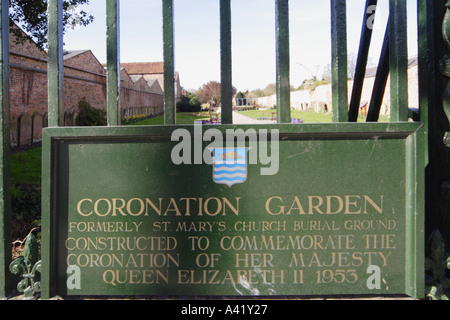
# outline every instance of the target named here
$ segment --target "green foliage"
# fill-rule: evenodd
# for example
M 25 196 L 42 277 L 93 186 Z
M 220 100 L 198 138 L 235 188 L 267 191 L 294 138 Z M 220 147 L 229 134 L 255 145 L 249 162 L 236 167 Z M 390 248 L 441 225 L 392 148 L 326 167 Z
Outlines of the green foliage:
M 11 155 L 11 179 L 12 185 L 11 196 L 11 203 L 13 226 L 12 234 L 17 239 L 22 239 L 34 228 L 40 226 L 41 222 L 41 159 L 42 148 L 37 148 L 26 151 L 15 153 Z
M 12 183 L 14 185 L 21 185 L 25 184 L 40 185 L 41 183 L 41 156 L 42 148 L 35 148 L 27 151 L 15 153 L 11 155 L 11 161 Z
M 428 249 L 428 255 L 425 259 L 425 269 L 426 273 L 425 275 L 426 297 L 432 300 L 450 300 L 446 294 L 450 287 L 450 280 L 447 276 L 447 271 L 450 267 L 450 258 L 446 251 L 444 238 L 439 230 L 434 230 L 429 237 L 427 245 Z
M 190 93 L 182 95 L 180 100 L 177 104 L 177 110 L 180 112 L 199 112 L 201 109 L 201 103 L 200 99 L 196 95 L 192 93 Z
M 236 94 L 235 98 L 240 99 L 242 99 L 246 98 L 246 94 L 240 91 Z
M 189 103 L 191 107 L 195 109 L 194 113 L 195 112 L 197 112 L 201 110 L 201 106 L 202 104 L 199 98 L 195 95 L 193 95 L 190 100 Z
M 196 120 L 197 121 L 204 120 L 208 120 L 209 118 L 209 113 L 179 113 L 179 111 L 176 115 L 176 122 L 178 125 L 189 124 L 194 124 Z M 131 125 L 147 126 L 148 125 L 164 125 L 164 116 L 157 116 L 150 119 L 133 123 Z
M 10 0 L 10 20 L 12 24 L 14 22 L 18 25 L 30 36 L 31 36 L 40 48 L 45 48 L 47 41 L 48 26 L 47 17 L 47 0 L 35 1 L 37 0 Z M 86 26 L 94 21 L 94 17 L 83 10 L 79 10 L 79 6 L 89 4 L 89 0 L 63 0 L 63 22 L 64 32 L 68 27 L 73 28 L 77 26 Z M 19 30 L 11 28 L 11 30 L 15 36 L 15 42 L 22 43 L 26 38 Z
M 41 186 L 29 184 L 27 185 L 13 185 L 14 190 L 11 203 L 13 227 L 12 234 L 15 238 L 24 238 L 30 231 L 32 229 L 41 225 Z
M 106 111 L 104 110 L 93 108 L 86 100 L 81 100 L 78 105 L 79 110 L 79 114 L 77 118 L 77 126 L 105 126 L 107 123 L 106 115 Z
M 311 92 L 313 92 L 318 86 L 330 84 L 332 82 L 325 80 L 309 79 L 305 79 L 307 80 L 304 80 L 301 86 L 296 89 L 299 90 L 308 90 Z
M 134 123 L 143 121 L 149 119 L 150 119 L 155 116 L 153 115 L 148 115 L 138 114 L 140 115 L 135 115 L 128 117 L 123 117 L 121 121 L 121 125 L 129 125 Z

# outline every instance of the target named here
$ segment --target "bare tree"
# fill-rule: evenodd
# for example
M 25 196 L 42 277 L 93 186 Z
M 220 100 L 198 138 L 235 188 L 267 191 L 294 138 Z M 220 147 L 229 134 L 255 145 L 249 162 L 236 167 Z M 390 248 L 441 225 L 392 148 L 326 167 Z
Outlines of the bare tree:
M 210 81 L 202 86 L 197 92 L 198 97 L 202 103 L 209 103 L 211 107 L 215 107 L 214 108 L 219 106 L 221 102 L 221 83 L 216 81 Z M 232 94 L 235 95 L 237 90 L 233 86 L 233 89 Z

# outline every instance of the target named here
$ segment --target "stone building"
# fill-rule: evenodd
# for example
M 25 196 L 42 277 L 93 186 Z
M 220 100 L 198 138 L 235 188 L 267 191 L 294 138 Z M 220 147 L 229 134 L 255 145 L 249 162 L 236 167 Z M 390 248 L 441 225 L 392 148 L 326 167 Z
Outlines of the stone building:
M 11 32 L 10 43 L 10 98 L 11 120 L 11 142 L 13 146 L 29 144 L 41 140 L 42 130 L 47 124 L 48 101 L 47 74 L 47 53 L 41 49 L 29 38 L 22 43 L 17 44 Z M 106 70 L 90 50 L 64 51 L 64 122 L 67 127 L 77 125 L 78 105 L 80 101 L 85 100 L 94 108 L 106 110 Z M 146 81 L 130 75 L 122 68 L 121 73 L 121 93 L 120 108 L 123 117 L 139 114 L 157 114 L 163 111 L 163 90 L 157 82 Z
M 418 83 L 418 58 L 409 58 L 408 73 L 408 92 L 409 108 L 419 108 Z M 331 84 L 327 85 L 318 86 L 311 96 L 312 108 L 317 112 L 324 112 L 331 111 L 332 101 Z M 361 99 L 361 105 L 363 106 L 371 101 L 372 93 L 376 75 L 377 67 L 367 68 L 366 72 L 362 94 Z M 388 79 L 380 113 L 383 115 L 389 115 L 390 111 L 390 77 Z M 352 80 L 348 82 L 348 99 L 350 101 L 353 84 Z
M 291 92 L 291 109 L 304 111 L 308 109 L 318 112 L 332 112 L 332 88 L 331 84 L 317 86 L 313 91 L 301 90 Z M 409 108 L 419 108 L 418 83 L 418 58 L 410 58 L 408 68 L 408 90 Z M 376 75 L 377 67 L 367 68 L 361 99 L 361 105 L 363 106 L 370 102 Z M 381 115 L 388 115 L 390 111 L 390 81 L 389 77 L 388 80 L 381 109 Z M 271 108 L 276 104 L 276 95 L 258 98 L 258 105 Z M 348 81 L 348 98 L 350 102 L 353 85 L 353 81 Z M 368 110 L 360 110 L 363 112 Z

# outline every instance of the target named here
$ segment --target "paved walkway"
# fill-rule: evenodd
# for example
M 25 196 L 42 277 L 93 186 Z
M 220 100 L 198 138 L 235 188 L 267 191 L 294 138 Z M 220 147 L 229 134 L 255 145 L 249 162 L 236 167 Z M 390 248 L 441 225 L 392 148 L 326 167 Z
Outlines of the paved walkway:
M 272 124 L 275 122 L 271 120 L 258 120 L 248 117 L 237 112 L 233 112 L 233 124 Z

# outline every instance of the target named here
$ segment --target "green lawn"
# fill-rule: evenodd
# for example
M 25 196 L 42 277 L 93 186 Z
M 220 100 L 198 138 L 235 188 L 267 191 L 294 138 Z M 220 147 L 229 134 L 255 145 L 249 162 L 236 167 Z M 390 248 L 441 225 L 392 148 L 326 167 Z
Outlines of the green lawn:
M 41 154 L 42 148 L 38 147 L 27 151 L 15 153 L 11 155 L 11 176 L 12 184 L 15 185 L 27 184 L 40 185 L 41 183 Z
M 12 224 L 11 234 L 13 239 L 24 239 L 33 228 L 40 226 L 41 210 L 41 147 L 21 152 L 15 153 L 11 155 L 11 188 L 12 196 L 11 200 L 12 220 Z M 38 238 L 40 237 L 40 232 L 37 232 Z
M 332 122 L 332 113 L 318 113 L 310 111 L 305 111 L 305 112 L 294 110 L 290 112 L 292 118 L 297 118 L 302 120 L 306 123 L 317 123 Z M 261 117 L 271 117 L 273 112 L 276 110 L 259 110 L 257 111 L 253 110 L 251 111 L 243 111 L 239 113 L 245 115 L 254 119 Z
M 332 112 L 324 113 L 318 113 L 311 111 L 305 111 L 291 110 L 291 117 L 301 119 L 305 123 L 327 123 L 332 122 Z M 250 111 L 243 111 L 239 113 L 255 119 L 262 117 L 271 117 L 273 112 L 276 110 L 254 110 Z M 389 116 L 382 116 L 381 114 L 379 122 L 389 122 Z M 365 122 L 365 118 L 361 116 L 358 117 L 358 122 Z
M 187 124 L 194 124 L 194 121 L 201 120 L 209 120 L 209 114 L 204 112 L 202 113 L 177 113 L 176 119 L 176 123 L 180 125 Z M 164 125 L 164 116 L 160 116 L 141 121 L 131 124 L 132 125 Z
M 38 147 L 27 151 L 15 153 L 11 155 L 11 177 L 13 185 L 21 185 L 25 184 L 36 185 L 41 185 L 41 156 L 42 148 Z M 194 120 L 202 120 L 209 119 L 209 114 L 205 113 L 198 114 L 188 113 L 177 113 L 177 124 L 194 124 Z M 154 118 L 142 121 L 132 124 L 133 125 L 164 125 L 164 116 L 160 116 Z

